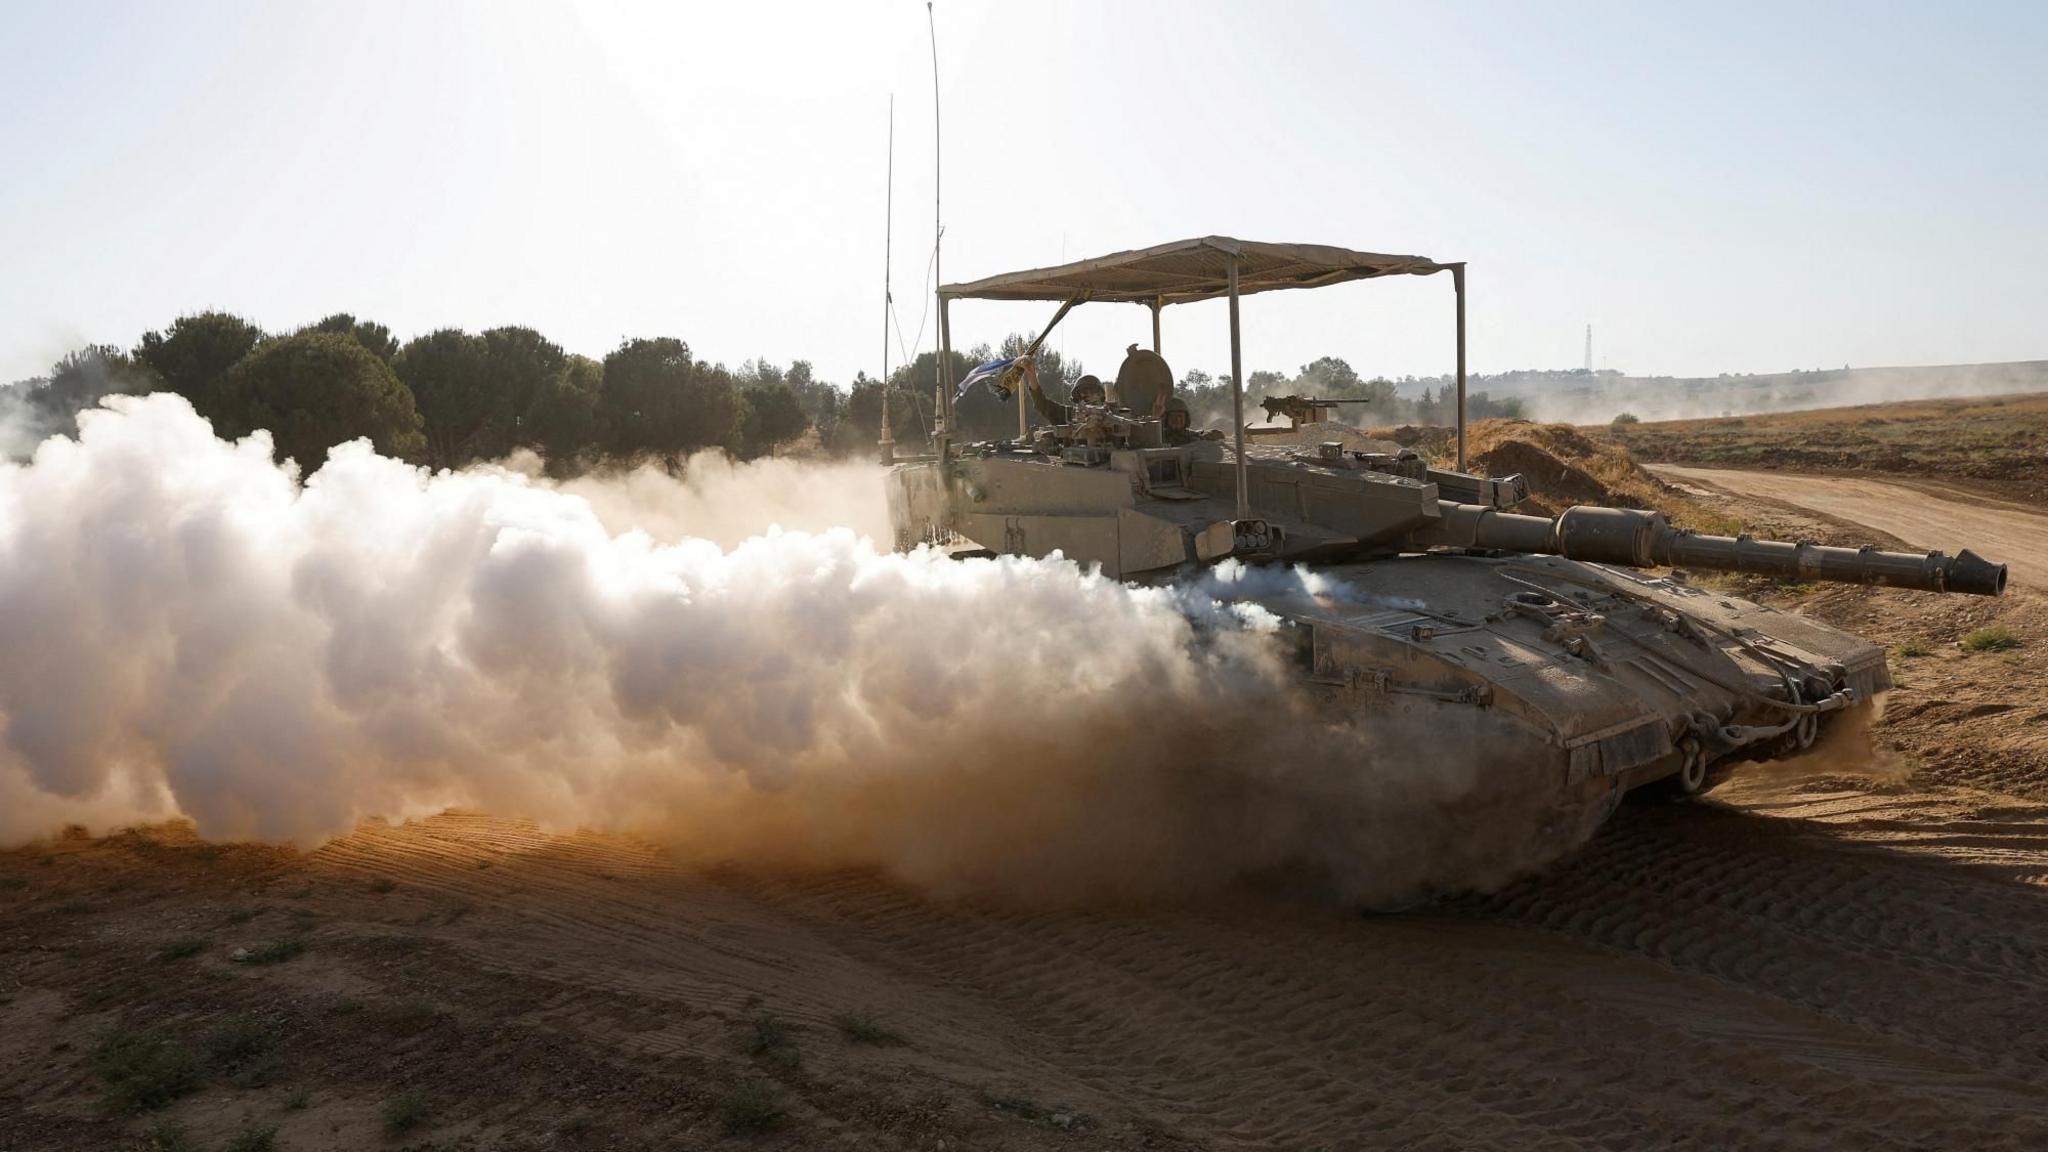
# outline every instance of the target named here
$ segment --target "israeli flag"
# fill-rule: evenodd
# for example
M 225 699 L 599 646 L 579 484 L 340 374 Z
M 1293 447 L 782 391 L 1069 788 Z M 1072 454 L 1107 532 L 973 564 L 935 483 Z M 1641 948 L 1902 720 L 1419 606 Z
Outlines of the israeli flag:
M 1016 357 L 992 360 L 976 367 L 960 381 L 955 398 L 957 403 L 975 383 L 986 382 L 990 391 L 1000 398 L 1007 400 L 1015 394 L 1017 378 L 1022 374 Z

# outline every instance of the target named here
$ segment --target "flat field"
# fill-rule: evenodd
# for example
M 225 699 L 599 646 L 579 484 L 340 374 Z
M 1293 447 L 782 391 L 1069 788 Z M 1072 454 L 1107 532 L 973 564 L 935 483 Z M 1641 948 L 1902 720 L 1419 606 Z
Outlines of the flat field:
M 1680 463 L 1748 470 L 1881 473 L 1896 477 L 1978 482 L 1986 492 L 2035 501 L 2048 499 L 2048 393 L 1994 397 L 1917 401 L 1749 416 L 1611 426 L 1611 435 L 1641 461 Z

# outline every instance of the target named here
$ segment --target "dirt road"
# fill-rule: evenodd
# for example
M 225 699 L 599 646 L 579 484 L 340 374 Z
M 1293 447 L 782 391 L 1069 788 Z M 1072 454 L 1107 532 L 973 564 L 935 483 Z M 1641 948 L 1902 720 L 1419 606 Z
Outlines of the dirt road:
M 1699 486 L 1797 506 L 1840 520 L 1866 525 L 1919 546 L 1955 553 L 1967 547 L 1986 557 L 2008 563 L 2012 582 L 2048 589 L 2048 515 L 2021 505 L 1997 501 L 1933 482 L 1912 484 L 1857 476 L 1821 476 L 1779 472 L 1745 471 L 1658 464 L 1648 468 L 1669 482 Z

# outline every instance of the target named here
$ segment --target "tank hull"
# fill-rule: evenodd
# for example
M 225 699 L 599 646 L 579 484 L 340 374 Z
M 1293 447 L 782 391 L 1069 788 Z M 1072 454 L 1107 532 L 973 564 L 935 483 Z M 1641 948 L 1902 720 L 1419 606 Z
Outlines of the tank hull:
M 1728 762 L 1792 754 L 1814 743 L 1824 728 L 1873 703 L 1891 686 L 1883 648 L 1850 633 L 1669 577 L 1545 556 L 1502 557 L 1429 553 L 1314 568 L 1337 592 L 1258 600 L 1291 624 L 1304 690 L 1326 708 L 1363 722 L 1417 723 L 1442 734 L 1486 730 L 1500 772 L 1535 773 L 1574 802 L 1674 780 L 1695 792 Z

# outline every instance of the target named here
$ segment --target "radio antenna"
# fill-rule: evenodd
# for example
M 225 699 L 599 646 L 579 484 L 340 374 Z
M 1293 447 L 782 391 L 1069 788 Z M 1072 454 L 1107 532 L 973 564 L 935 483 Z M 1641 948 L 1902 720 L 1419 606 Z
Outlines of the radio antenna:
M 889 343 L 893 309 L 892 280 L 893 212 L 893 92 L 890 96 L 885 204 L 884 350 L 881 377 L 882 403 L 881 431 L 879 445 L 883 464 L 893 463 L 893 436 L 891 427 L 889 398 L 890 356 Z
M 893 301 L 891 273 L 893 244 L 893 92 L 890 96 L 885 211 L 884 354 L 882 365 L 882 377 L 886 382 L 890 369 L 890 316 L 893 309 Z
M 932 53 L 934 92 L 934 209 L 935 233 L 932 263 L 935 295 L 944 283 L 940 269 L 940 249 L 943 233 L 941 206 L 941 175 L 940 86 L 934 15 L 932 0 L 927 0 L 928 31 Z M 939 301 L 941 337 L 935 348 L 935 407 L 942 420 L 948 409 L 946 393 L 951 381 L 947 380 L 950 366 L 947 362 L 943 302 Z

